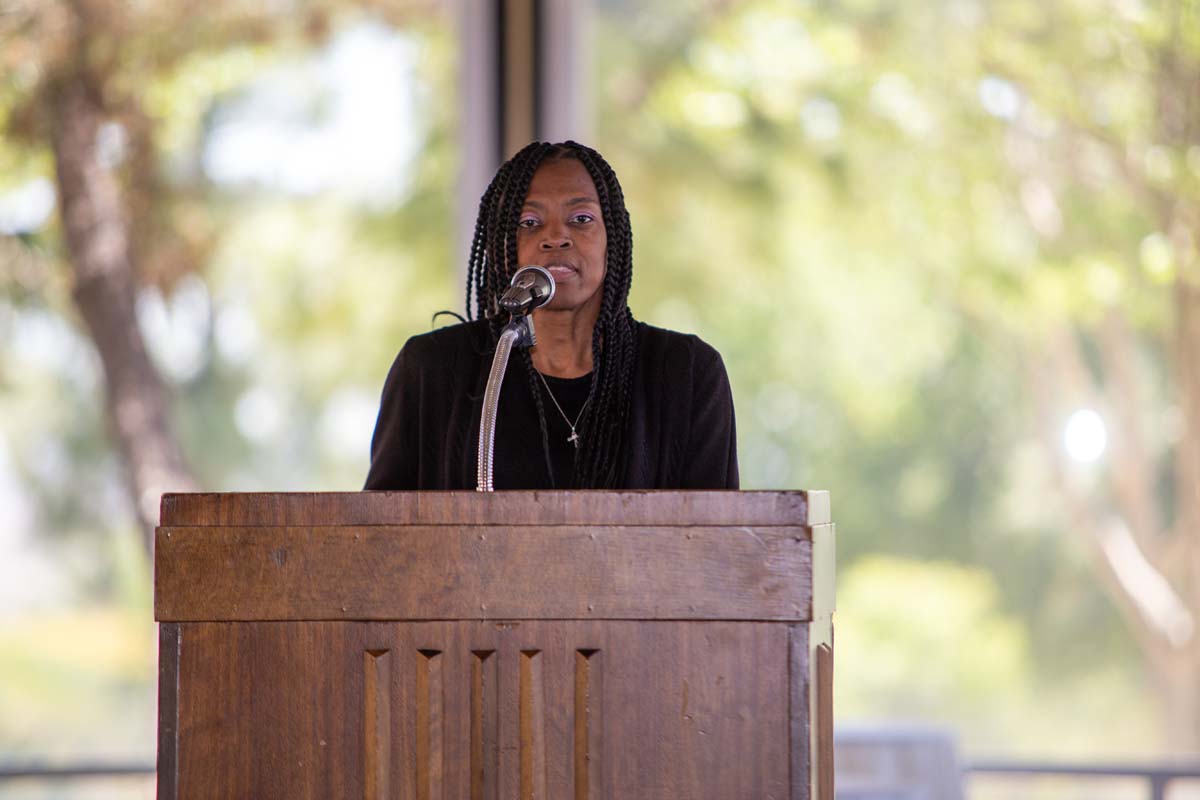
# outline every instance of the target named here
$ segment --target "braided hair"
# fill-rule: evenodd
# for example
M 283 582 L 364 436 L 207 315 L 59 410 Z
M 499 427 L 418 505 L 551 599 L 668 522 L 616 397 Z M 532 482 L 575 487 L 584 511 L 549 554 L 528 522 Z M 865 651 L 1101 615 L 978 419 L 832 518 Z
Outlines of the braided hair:
M 575 159 L 585 167 L 596 189 L 607 236 L 606 270 L 603 282 L 601 307 L 592 335 L 593 369 L 588 397 L 579 426 L 581 445 L 575 454 L 576 485 L 580 488 L 618 488 L 625 479 L 633 371 L 636 354 L 635 322 L 628 304 L 632 273 L 632 234 L 622 189 L 610 165 L 594 150 L 573 141 L 554 144 L 537 141 L 528 145 L 501 166 L 482 197 L 470 250 L 466 288 L 466 314 L 473 319 L 488 319 L 494 343 L 506 321 L 499 310 L 499 298 L 518 268 L 516 227 L 534 174 L 542 163 L 563 159 Z M 541 388 L 528 350 L 521 350 L 524 366 L 535 400 L 542 437 L 543 451 L 551 481 L 555 485 L 549 450 L 548 428 Z

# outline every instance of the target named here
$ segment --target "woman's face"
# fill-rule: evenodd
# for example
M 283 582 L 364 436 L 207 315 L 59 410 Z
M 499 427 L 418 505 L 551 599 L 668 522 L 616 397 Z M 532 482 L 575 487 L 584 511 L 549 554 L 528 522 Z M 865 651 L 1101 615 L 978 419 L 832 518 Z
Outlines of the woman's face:
M 597 192 L 590 176 L 581 162 L 569 157 L 541 164 L 534 174 L 518 221 L 517 242 L 519 266 L 537 265 L 547 269 L 555 280 L 556 292 L 547 310 L 599 312 L 606 269 L 607 236 Z

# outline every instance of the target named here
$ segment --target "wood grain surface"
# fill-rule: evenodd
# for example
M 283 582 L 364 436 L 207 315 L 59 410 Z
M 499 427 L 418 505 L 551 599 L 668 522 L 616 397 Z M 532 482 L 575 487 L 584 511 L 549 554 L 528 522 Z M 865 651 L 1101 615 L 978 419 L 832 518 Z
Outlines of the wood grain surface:
M 158 797 L 176 797 L 178 780 L 179 726 L 179 670 L 181 645 L 180 625 L 167 623 L 159 626 L 158 717 L 159 715 L 157 774 Z
M 799 492 L 379 492 L 305 494 L 165 495 L 155 551 L 155 615 L 160 625 L 159 798 L 328 798 L 637 800 L 832 800 L 832 770 L 812 770 L 813 759 L 831 760 L 832 594 L 833 563 L 828 495 Z M 823 546 L 814 564 L 814 532 Z
M 817 707 L 815 711 L 815 732 L 818 737 L 817 760 L 817 777 L 816 800 L 835 800 L 833 734 L 834 736 L 833 709 L 833 650 L 831 645 L 823 643 L 816 648 L 816 685 Z
M 725 491 L 637 492 L 584 491 L 456 492 L 425 491 L 419 492 L 163 494 L 160 521 L 161 526 L 202 526 L 461 525 L 694 525 L 813 526 L 831 521 L 828 491 L 776 491 L 729 492 Z
M 792 778 L 793 756 L 808 749 L 795 741 L 789 683 L 791 655 L 808 647 L 789 645 L 789 626 L 746 622 L 575 622 L 283 623 L 191 623 L 181 624 L 179 734 L 188 743 L 178 763 L 178 798 L 378 797 L 385 786 L 395 798 L 615 798 L 716 800 L 798 798 Z M 364 671 L 364 653 L 387 653 L 386 686 L 373 688 Z M 381 744 L 389 750 L 375 763 L 391 765 L 384 783 L 363 768 L 365 753 Z M 495 667 L 493 687 L 472 691 L 480 679 L 481 652 Z M 386 733 L 368 734 L 382 704 L 392 709 Z
M 790 800 L 810 800 L 812 792 L 810 765 L 813 751 L 810 706 L 810 646 L 808 625 L 788 625 L 789 648 L 788 667 L 790 744 L 789 795 Z
M 730 619 L 805 620 L 811 618 L 811 543 L 808 529 L 784 527 L 539 527 L 450 526 L 372 527 L 355 528 L 219 527 L 159 528 L 156 542 L 155 611 L 158 621 L 389 619 Z

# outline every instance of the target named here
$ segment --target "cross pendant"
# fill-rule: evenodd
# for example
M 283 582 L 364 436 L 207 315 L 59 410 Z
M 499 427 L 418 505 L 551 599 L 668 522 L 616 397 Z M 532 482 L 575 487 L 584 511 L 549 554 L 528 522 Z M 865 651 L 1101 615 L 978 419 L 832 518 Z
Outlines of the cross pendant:
M 573 429 L 571 435 L 567 440 L 574 445 L 576 449 L 578 449 L 580 436 Z

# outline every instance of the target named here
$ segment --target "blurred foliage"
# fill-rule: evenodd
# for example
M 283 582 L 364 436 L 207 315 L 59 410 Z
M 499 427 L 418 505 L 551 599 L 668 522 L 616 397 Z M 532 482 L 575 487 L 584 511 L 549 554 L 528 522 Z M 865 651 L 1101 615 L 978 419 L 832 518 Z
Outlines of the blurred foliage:
M 1153 695 L 1137 645 L 1099 580 L 1052 477 L 1060 429 L 1040 429 L 1033 371 L 1061 328 L 1071 329 L 1097 375 L 1098 322 L 1116 313 L 1127 319 L 1137 352 L 1144 421 L 1165 463 L 1171 443 L 1157 432 L 1171 402 L 1172 273 L 1179 254 L 1163 228 L 1163 203 L 1197 198 L 1200 150 L 1164 140 L 1156 104 L 1172 100 L 1162 52 L 1193 60 L 1200 51 L 1163 40 L 1169 30 L 1200 38 L 1194 3 L 936 1 L 903 5 L 865 0 L 826 3 L 761 0 L 651 4 L 612 1 L 598 6 L 596 75 L 598 142 L 622 178 L 635 226 L 634 313 L 651 322 L 700 332 L 723 353 L 734 383 L 744 488 L 815 487 L 832 489 L 841 570 L 862 582 L 875 575 L 878 598 L 855 585 L 839 594 L 838 629 L 879 625 L 877 642 L 914 655 L 924 627 L 956 620 L 954 575 L 932 572 L 919 585 L 941 603 L 916 609 L 902 593 L 913 589 L 915 560 L 945 559 L 987 570 L 997 581 L 976 601 L 1025 629 L 993 665 L 1021 664 L 995 682 L 1007 701 L 969 710 L 963 699 L 987 664 L 955 662 L 949 634 L 925 656 L 946 666 L 941 685 L 914 693 L 927 668 L 912 657 L 884 693 L 869 673 L 879 662 L 847 667 L 855 655 L 840 650 L 839 709 L 867 715 L 918 714 L 955 721 L 975 744 L 1056 752 L 1120 753 L 1173 746 L 1163 733 L 1145 738 L 1169 700 Z M 1049 715 L 1074 711 L 1045 699 L 1058 694 L 1131 722 L 1115 730 L 1082 724 L 1063 737 Z M 1080 390 L 1052 397 L 1059 414 L 1097 401 Z M 882 599 L 889 594 L 921 619 L 902 626 Z M 914 561 L 881 562 L 859 574 L 861 557 L 884 553 Z M 1159 502 L 1170 515 L 1169 480 L 1158 480 Z M 1092 484 L 1111 470 L 1130 469 L 1129 462 L 1098 466 Z
M 1154 66 L 1149 56 L 1171 4 L 1070 0 L 1049 3 L 936 0 L 920 3 L 679 0 L 671 3 L 597 2 L 596 143 L 622 177 L 635 229 L 634 315 L 654 324 L 697 332 L 721 350 L 734 385 L 745 488 L 831 488 L 839 531 L 839 712 L 851 717 L 922 716 L 956 724 L 973 748 L 1042 755 L 1151 753 L 1162 746 L 1137 650 L 1052 498 L 1028 389 L 1028 366 L 1049 328 L 1067 321 L 1095 348 L 1088 325 L 1116 303 L 1130 315 L 1146 358 L 1145 388 L 1160 410 L 1171 380 L 1160 336 L 1170 316 L 1165 290 L 1178 261 L 1140 189 L 1122 175 L 1132 162 L 1174 191 L 1195 194 L 1200 155 L 1164 148 L 1147 128 Z M 174 390 L 177 429 L 202 484 L 214 490 L 357 489 L 367 470 L 366 438 L 384 374 L 405 337 L 429 329 L 432 311 L 462 306 L 453 250 L 458 219 L 454 32 L 444 10 L 388 15 L 385 3 L 329 3 L 295 29 L 267 14 L 233 36 L 212 22 L 195 32 L 202 45 L 165 60 L 148 45 L 122 67 L 152 124 L 151 161 L 165 201 L 156 211 L 140 313 L 155 358 Z M 0 754 L 152 752 L 153 660 L 146 563 L 134 542 L 122 475 L 105 439 L 101 374 L 73 313 L 56 221 L 0 238 L 0 488 L 25 504 L 0 521 L 38 534 L 26 547 L 71 574 L 71 591 L 17 617 L 0 613 Z M 338 99 L 316 76 L 341 37 L 366 26 L 412 47 L 396 91 L 411 91 L 414 153 L 398 196 L 368 203 L 332 188 L 293 192 L 270 181 L 217 182 L 206 159 L 224 124 L 248 124 L 259 106 L 284 105 L 295 138 L 327 122 Z M 0 140 L 0 195 L 54 176 L 44 143 L 31 133 Z M 0 77 L 0 119 L 19 114 L 34 78 L 19 64 Z M 174 8 L 142 33 L 148 40 L 183 24 Z M 95 604 L 83 615 L 62 607 Z
M 154 682 L 157 674 L 155 625 L 152 618 L 150 573 L 145 556 L 136 538 L 123 531 L 105 540 L 106 562 L 93 572 L 93 602 L 85 606 L 41 610 L 16 616 L 0 616 L 0 757 L 0 763 L 35 756 L 54 762 L 78 758 L 80 754 L 124 762 L 144 760 L 151 751 L 156 731 Z
M 153 125 L 153 157 L 165 204 L 152 232 L 167 251 L 189 254 L 169 275 L 148 260 L 138 304 L 139 323 L 156 363 L 173 390 L 176 429 L 203 484 L 213 490 L 357 489 L 365 476 L 369 438 L 383 378 L 402 340 L 429 327 L 432 311 L 461 304 L 453 258 L 457 169 L 454 41 L 448 11 L 417 3 L 372 10 L 369 3 L 328 3 L 306 8 L 325 20 L 316 29 L 228 30 L 225 43 L 207 27 L 171 44 L 178 56 L 138 75 L 137 93 Z M 155 658 L 148 563 L 136 540 L 121 467 L 107 437 L 103 373 L 73 308 L 59 222 L 52 216 L 0 240 L 0 548 L 23 558 L 0 576 L 14 581 L 0 593 L 0 761 L 103 759 L 145 760 L 154 754 Z M 334 124 L 344 99 L 337 72 L 365 49 L 375 58 L 392 59 L 404 72 L 376 77 L 375 85 L 406 98 L 412 118 L 402 120 L 414 154 L 396 190 L 381 200 L 344 192 L 344 180 L 316 190 L 292 190 L 270 175 L 253 181 L 215 181 L 208 172 L 212 141 L 222 124 L 286 127 L 290 120 L 252 118 L 258 108 L 303 105 L 312 112 L 297 131 Z M 0 163 L 21 166 L 0 171 L 0 196 L 55 177 L 45 140 L 8 136 L 0 144 Z M 0 93 L 0 115 L 19 107 L 29 92 Z M 135 59 L 120 66 L 132 78 L 140 69 Z M 38 584 L 41 575 L 65 576 L 51 586 Z M 152 24 L 138 33 L 150 39 L 162 32 Z M 177 25 L 184 12 L 176 6 L 169 14 Z M 349 75 L 365 84 L 372 75 Z
M 949 721 L 968 717 L 989 723 L 1027 704 L 1031 675 L 1031 650 L 1027 632 L 1016 616 L 1006 616 L 998 609 L 1000 598 L 995 582 L 987 572 L 946 562 L 922 562 L 868 555 L 844 571 L 840 584 L 837 641 L 840 685 L 851 688 L 837 697 L 839 713 L 849 718 L 928 718 L 930 709 L 941 709 Z M 973 731 L 1001 743 L 1008 741 L 1013 731 Z M 903 694 L 894 691 L 899 684 L 906 688 Z
M 1096 736 L 1099 729 L 1108 740 L 1120 739 L 1123 757 L 1155 757 L 1154 711 L 1144 703 L 1130 703 L 1129 677 L 1112 658 L 1095 658 L 1066 681 L 1063 673 L 1039 676 L 1035 665 L 1046 648 L 1079 646 L 1085 642 L 1048 642 L 1038 649 L 1020 612 L 1008 611 L 995 577 L 988 570 L 944 561 L 925 561 L 869 555 L 844 569 L 839 580 L 836 643 L 838 662 L 834 704 L 842 721 L 906 720 L 942 724 L 959 732 L 966 752 L 1044 759 L 1049 751 L 1057 758 L 1095 759 L 1108 749 Z M 1112 720 L 1120 720 L 1121 733 L 1112 731 Z M 1118 756 L 1115 749 L 1106 751 L 1110 759 Z

